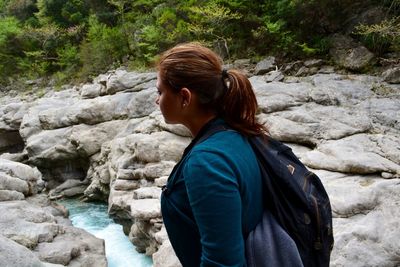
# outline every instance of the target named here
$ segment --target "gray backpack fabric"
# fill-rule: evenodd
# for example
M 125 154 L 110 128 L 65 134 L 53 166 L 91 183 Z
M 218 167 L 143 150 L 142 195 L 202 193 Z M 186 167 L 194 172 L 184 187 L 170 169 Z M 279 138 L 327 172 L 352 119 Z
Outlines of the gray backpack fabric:
M 296 245 L 293 240 L 283 229 L 268 210 L 264 210 L 262 220 L 253 231 L 249 233 L 245 243 L 247 267 L 304 267 Z

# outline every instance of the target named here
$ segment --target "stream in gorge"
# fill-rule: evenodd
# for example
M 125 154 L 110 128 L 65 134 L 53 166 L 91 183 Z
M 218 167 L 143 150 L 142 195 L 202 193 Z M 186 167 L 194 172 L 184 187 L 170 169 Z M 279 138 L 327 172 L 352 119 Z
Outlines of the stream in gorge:
M 108 216 L 107 209 L 107 205 L 103 203 L 92 203 L 82 202 L 76 199 L 69 199 L 67 200 L 57 201 L 69 210 L 69 218 L 72 222 L 73 226 L 81 228 L 94 235 L 97 237 L 105 240 L 106 255 L 108 263 L 108 267 L 124 267 L 128 266 L 137 267 L 152 267 L 152 258 L 136 251 L 134 246 L 123 232 L 122 226 L 114 222 L 113 219 Z

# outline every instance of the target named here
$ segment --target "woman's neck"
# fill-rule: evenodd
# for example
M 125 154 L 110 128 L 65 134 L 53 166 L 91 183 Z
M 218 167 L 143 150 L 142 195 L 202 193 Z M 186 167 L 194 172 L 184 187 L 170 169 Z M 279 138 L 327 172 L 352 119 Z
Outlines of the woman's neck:
M 190 131 L 192 135 L 192 137 L 196 137 L 199 132 L 203 127 L 203 126 L 216 117 L 217 116 L 213 113 L 208 113 L 210 114 L 203 114 L 205 115 L 194 117 L 196 118 L 188 121 L 188 122 L 184 124 Z

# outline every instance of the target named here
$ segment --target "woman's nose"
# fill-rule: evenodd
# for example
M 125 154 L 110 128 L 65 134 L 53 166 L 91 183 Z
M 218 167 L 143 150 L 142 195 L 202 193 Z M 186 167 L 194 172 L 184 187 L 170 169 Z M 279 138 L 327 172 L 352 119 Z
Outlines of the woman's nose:
M 158 95 L 155 101 L 156 104 L 159 105 L 159 101 L 160 97 Z

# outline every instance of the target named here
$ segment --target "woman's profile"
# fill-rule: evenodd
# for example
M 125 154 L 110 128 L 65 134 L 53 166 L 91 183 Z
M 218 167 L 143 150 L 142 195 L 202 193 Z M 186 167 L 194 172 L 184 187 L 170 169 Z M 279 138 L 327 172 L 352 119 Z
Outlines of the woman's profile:
M 261 219 L 263 212 L 261 175 L 256 157 L 246 137 L 264 133 L 267 129 L 256 120 L 257 100 L 247 76 L 236 70 L 223 70 L 221 59 L 211 50 L 199 44 L 189 43 L 175 46 L 162 54 L 157 65 L 158 72 L 157 87 L 159 95 L 156 101 L 166 122 L 173 124 L 182 124 L 189 129 L 193 137 L 193 141 L 186 149 L 181 160 L 174 168 L 163 191 L 161 205 L 163 220 L 173 248 L 183 266 L 246 266 L 245 245 L 245 238 Z M 203 138 L 209 128 L 226 125 L 227 131 L 220 131 Z

